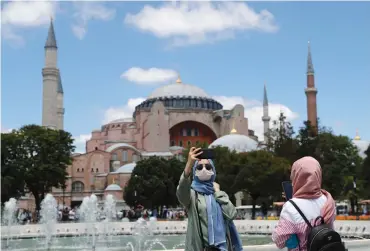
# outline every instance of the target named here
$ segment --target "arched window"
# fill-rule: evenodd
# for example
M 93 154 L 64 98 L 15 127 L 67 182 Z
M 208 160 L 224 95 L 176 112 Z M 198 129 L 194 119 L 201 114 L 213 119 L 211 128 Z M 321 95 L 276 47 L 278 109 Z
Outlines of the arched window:
M 188 141 L 187 144 L 189 148 L 191 145 L 191 141 Z
M 117 160 L 117 153 L 113 153 L 112 156 L 112 160 L 115 160 L 113 161 Z
M 186 136 L 192 136 L 192 132 L 191 128 L 187 128 L 186 132 Z
M 179 142 L 179 146 L 182 147 L 183 145 L 183 143 L 181 139 Z
M 84 184 L 80 181 L 76 181 L 72 183 L 72 192 L 83 192 L 84 190 Z
M 175 146 L 175 141 L 173 140 L 171 140 L 170 146 Z
M 128 160 L 128 154 L 127 150 L 123 150 L 125 151 L 122 151 L 122 160 L 123 162 L 127 162 Z

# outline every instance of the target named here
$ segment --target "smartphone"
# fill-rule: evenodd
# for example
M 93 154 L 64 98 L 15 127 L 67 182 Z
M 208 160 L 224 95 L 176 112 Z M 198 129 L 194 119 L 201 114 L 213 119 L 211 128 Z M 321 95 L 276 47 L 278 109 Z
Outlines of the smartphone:
M 206 148 L 204 149 L 199 150 L 203 153 L 199 155 L 198 154 L 197 158 L 202 159 L 214 159 L 215 157 L 214 151 L 215 150 Z
M 286 181 L 282 182 L 282 185 L 285 196 L 287 201 L 291 199 L 292 199 L 293 195 L 293 189 L 291 181 Z

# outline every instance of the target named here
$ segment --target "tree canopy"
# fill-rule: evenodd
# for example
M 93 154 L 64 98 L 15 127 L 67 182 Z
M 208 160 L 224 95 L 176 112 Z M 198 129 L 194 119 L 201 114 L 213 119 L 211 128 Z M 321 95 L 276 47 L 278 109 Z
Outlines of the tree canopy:
M 138 162 L 133 171 L 131 177 L 125 190 L 124 198 L 127 203 L 132 206 L 135 206 L 139 204 L 147 208 L 157 208 L 164 205 L 169 206 L 175 206 L 178 204 L 176 196 L 176 189 L 179 179 L 184 168 L 184 164 L 175 158 L 169 160 L 158 157 L 149 157 L 148 159 L 144 159 Z
M 73 143 L 73 139 L 70 133 L 62 130 L 55 130 L 36 125 L 27 125 L 10 133 L 5 136 L 5 147 L 2 147 L 2 156 L 6 160 L 1 164 L 5 164 L 5 171 L 15 167 L 16 171 L 4 173 L 6 175 L 1 179 L 8 180 L 15 180 L 20 183 L 24 183 L 24 189 L 20 189 L 21 192 L 27 191 L 32 193 L 35 199 L 36 209 L 40 210 L 40 204 L 46 193 L 50 192 L 53 187 L 60 187 L 65 184 L 67 177 L 66 167 L 71 163 L 71 155 L 74 149 Z

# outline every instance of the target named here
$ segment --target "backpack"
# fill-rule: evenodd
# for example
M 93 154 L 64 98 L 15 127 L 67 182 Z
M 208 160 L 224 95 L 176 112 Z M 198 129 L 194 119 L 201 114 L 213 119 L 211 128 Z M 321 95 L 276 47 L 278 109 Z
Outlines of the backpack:
M 323 216 L 319 216 L 315 219 L 315 225 L 313 227 L 311 224 L 297 205 L 294 201 L 290 200 L 289 201 L 295 208 L 304 220 L 310 229 L 307 240 L 307 251 L 346 251 L 345 247 L 340 235 L 333 229 L 327 224 L 325 224 Z M 320 220 L 320 224 L 316 224 L 317 220 Z M 301 250 L 299 242 L 298 244 L 299 251 Z

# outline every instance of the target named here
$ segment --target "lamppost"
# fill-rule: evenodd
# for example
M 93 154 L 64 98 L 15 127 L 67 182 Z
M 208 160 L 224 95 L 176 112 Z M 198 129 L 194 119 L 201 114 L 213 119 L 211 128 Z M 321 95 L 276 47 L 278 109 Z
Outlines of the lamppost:
M 65 207 L 65 192 L 66 186 L 64 183 L 62 186 L 62 190 L 63 196 L 62 194 L 63 200 L 63 210 Z
M 137 205 L 137 193 L 136 188 L 134 192 L 135 204 L 135 208 Z M 136 182 L 137 176 L 137 175 L 134 175 L 134 176 Z
M 357 186 L 356 182 L 357 178 L 356 175 L 353 175 L 353 193 L 354 201 L 353 201 L 355 209 L 353 213 L 355 213 L 357 215 L 358 210 L 357 199 Z M 351 164 L 353 169 L 354 167 L 355 169 L 355 163 L 353 162 Z

